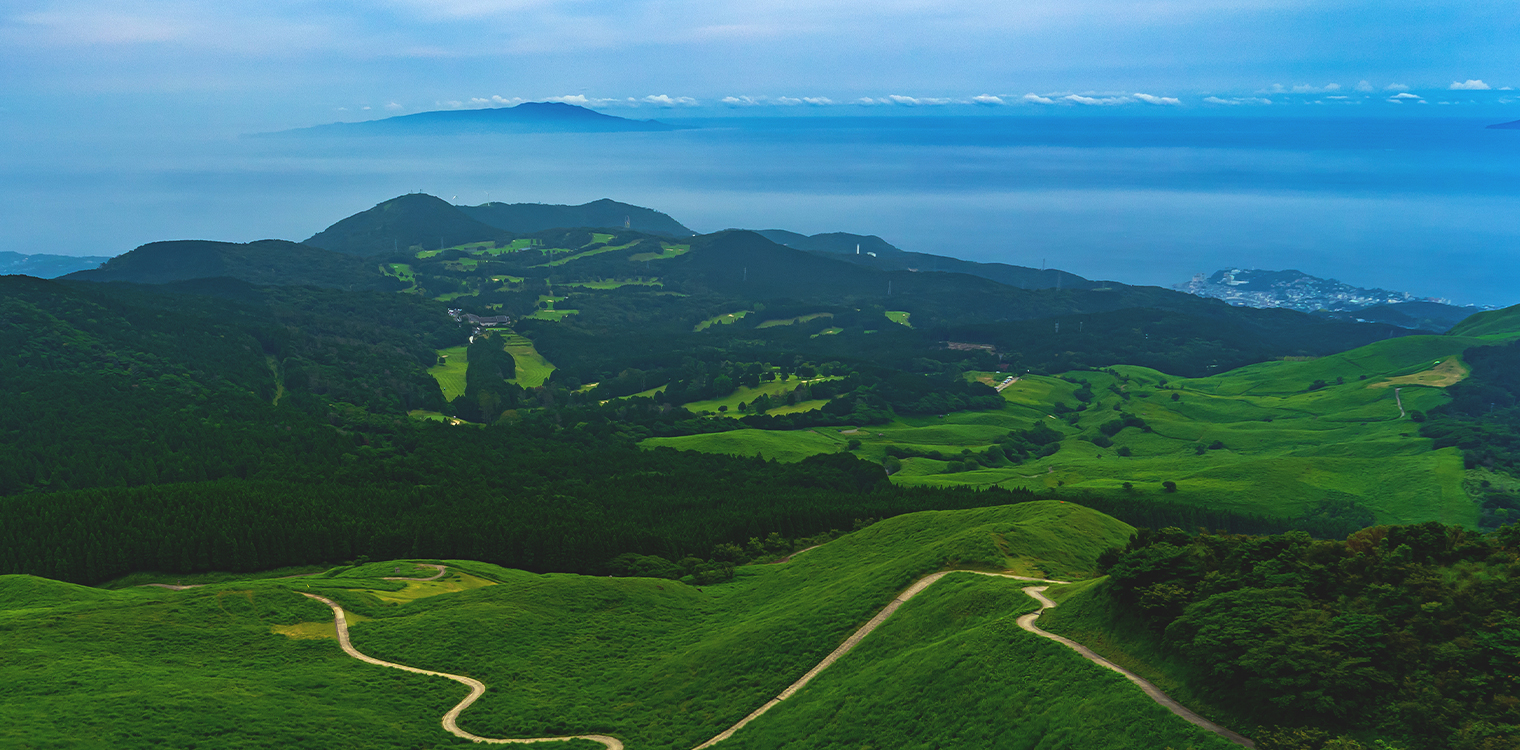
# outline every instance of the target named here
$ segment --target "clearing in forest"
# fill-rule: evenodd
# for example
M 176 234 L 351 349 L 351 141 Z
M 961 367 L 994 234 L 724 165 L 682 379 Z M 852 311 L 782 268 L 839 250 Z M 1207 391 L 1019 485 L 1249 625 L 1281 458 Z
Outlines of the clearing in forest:
M 468 364 L 466 345 L 437 350 L 438 357 L 443 362 L 427 369 L 429 374 L 438 381 L 445 401 L 451 401 L 455 398 L 464 394 L 466 386 L 465 376 Z

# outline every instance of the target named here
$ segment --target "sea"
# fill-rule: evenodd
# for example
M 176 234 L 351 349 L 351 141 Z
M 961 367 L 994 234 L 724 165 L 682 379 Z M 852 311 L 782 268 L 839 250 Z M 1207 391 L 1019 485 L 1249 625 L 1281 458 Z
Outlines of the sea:
M 1496 118 L 1445 117 L 1131 116 L 662 117 L 685 128 L 671 132 L 324 139 L 252 138 L 233 132 L 71 130 L 65 134 L 12 130 L 0 148 L 0 251 L 114 256 L 150 241 L 170 239 L 304 239 L 342 218 L 404 193 L 426 192 L 461 205 L 496 201 L 576 204 L 605 197 L 664 211 L 697 232 L 741 228 L 874 234 L 901 248 L 988 262 L 1063 269 L 1093 279 L 1168 286 L 1224 268 L 1293 269 L 1354 284 L 1479 305 L 1520 304 L 1520 130 L 1486 129 Z

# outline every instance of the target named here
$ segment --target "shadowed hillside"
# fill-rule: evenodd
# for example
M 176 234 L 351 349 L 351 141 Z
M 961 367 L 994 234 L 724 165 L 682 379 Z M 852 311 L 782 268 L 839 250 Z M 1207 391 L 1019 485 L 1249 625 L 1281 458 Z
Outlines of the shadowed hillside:
M 379 204 L 373 208 L 342 220 L 306 240 L 306 244 L 351 255 L 372 256 L 490 241 L 508 242 L 513 238 L 512 234 L 470 218 L 454 206 L 434 196 L 423 194 L 407 194 Z
M 508 204 L 496 202 L 473 206 L 460 206 L 459 210 L 468 216 L 486 224 L 511 232 L 523 234 L 558 228 L 601 228 L 624 229 L 672 237 L 686 237 L 697 234 L 663 212 L 606 199 L 599 200 L 576 206 L 530 203 Z

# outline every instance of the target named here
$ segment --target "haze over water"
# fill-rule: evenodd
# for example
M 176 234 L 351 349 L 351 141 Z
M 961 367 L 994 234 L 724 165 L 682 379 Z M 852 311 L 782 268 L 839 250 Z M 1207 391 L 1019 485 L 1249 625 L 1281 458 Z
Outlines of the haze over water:
M 403 192 L 424 191 L 464 205 L 487 201 L 578 203 L 605 197 L 663 210 L 699 232 L 736 227 L 875 234 L 904 249 L 1037 267 L 1043 264 L 1094 278 L 1167 286 L 1223 267 L 1295 268 L 1318 276 L 1478 304 L 1515 304 L 1520 296 L 1520 131 L 1484 130 L 1495 119 L 1328 117 L 1088 116 L 662 118 L 692 129 L 666 133 L 586 134 L 434 138 L 274 139 L 105 135 L 57 136 L 33 130 L 12 131 L 0 153 L 0 219 L 8 228 L 4 251 L 112 256 L 160 239 L 304 239 L 333 222 Z

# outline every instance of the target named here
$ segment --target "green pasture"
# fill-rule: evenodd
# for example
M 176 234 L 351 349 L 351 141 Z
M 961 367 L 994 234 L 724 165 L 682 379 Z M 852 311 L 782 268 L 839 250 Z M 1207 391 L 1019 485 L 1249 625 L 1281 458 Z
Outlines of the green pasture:
M 1496 343 L 1512 340 L 1520 336 L 1520 304 L 1503 309 L 1480 312 L 1468 317 L 1448 332 L 1447 335 L 1484 338 Z
M 830 318 L 834 317 L 834 313 L 824 312 L 783 319 L 772 319 L 763 321 L 755 327 L 758 329 L 798 324 L 821 318 Z
M 838 377 L 824 377 L 807 380 L 793 379 L 786 380 L 762 381 L 758 387 L 741 386 L 733 392 L 722 398 L 690 402 L 684 405 L 686 409 L 695 413 L 719 413 L 719 406 L 726 406 L 725 416 L 744 416 L 747 412 L 738 412 L 738 405 L 742 402 L 747 404 L 754 401 L 760 395 L 774 396 L 788 392 L 803 384 L 838 379 Z
M 527 316 L 526 319 L 560 321 L 571 315 L 577 314 L 579 310 L 568 309 L 560 310 L 544 310 L 540 309 Z
M 844 329 L 840 327 L 830 327 L 811 335 L 810 338 L 816 338 L 825 335 L 834 335 L 842 332 Z
M 460 719 L 462 729 L 487 737 L 533 737 L 595 732 L 617 736 L 631 748 L 692 748 L 741 719 L 797 679 L 918 577 L 950 565 L 1076 579 L 1092 575 L 1098 553 L 1129 538 L 1131 527 L 1074 504 L 1035 502 L 1021 505 L 898 515 L 779 564 L 744 566 L 731 583 L 698 587 L 667 580 L 535 574 L 464 561 L 448 561 L 449 575 L 435 583 L 384 581 L 381 576 L 423 573 L 408 563 L 374 563 L 310 578 L 231 581 L 179 592 L 144 588 L 104 591 L 23 576 L 0 576 L 0 623 L 13 647 L 0 652 L 0 732 L 38 747 L 395 748 L 471 746 L 442 732 L 438 718 L 466 693 L 454 682 L 369 665 L 343 654 L 331 636 L 331 610 L 298 594 L 308 591 L 337 600 L 350 614 L 354 647 L 381 660 L 476 677 L 489 689 Z M 901 609 L 888 623 L 801 692 L 733 737 L 724 747 L 902 747 L 905 735 L 935 744 L 1035 748 L 1041 735 L 1114 748 L 1218 747 L 1115 676 L 1013 625 L 1016 616 L 1034 606 L 1017 581 L 953 573 Z
M 466 372 L 468 364 L 466 345 L 437 350 L 439 356 L 445 363 L 428 368 L 428 373 L 437 380 L 446 401 L 450 401 L 463 394 L 466 388 Z
M 444 302 L 449 302 L 461 298 L 478 296 L 478 292 L 474 291 L 470 291 L 466 292 L 452 292 L 439 295 L 434 299 Z
M 1466 474 L 1459 449 L 1434 450 L 1407 414 L 1436 408 L 1448 400 L 1442 387 L 1459 381 L 1466 371 L 1457 354 L 1485 340 L 1458 336 L 1417 336 L 1390 340 L 1326 358 L 1262 363 L 1206 378 L 1185 379 L 1134 366 L 1067 373 L 1062 377 L 1024 375 L 1001 392 L 1005 404 L 1000 410 L 903 417 L 891 423 L 860 428 L 860 456 L 882 463 L 890 447 L 940 453 L 944 459 L 905 457 L 892 481 L 906 485 L 1022 488 L 1196 504 L 1244 513 L 1288 517 L 1300 515 L 1327 501 L 1352 501 L 1373 511 L 1381 523 L 1410 523 L 1430 520 L 1471 526 L 1478 511 L 1464 485 Z M 1058 453 L 1017 463 L 966 464 L 966 453 L 983 453 L 1002 435 L 1044 423 L 1063 435 Z M 665 446 L 749 455 L 777 453 L 776 439 L 741 434 L 721 442 L 679 437 Z M 799 431 L 775 433 L 799 441 L 786 455 L 793 457 L 834 450 Z M 733 415 L 739 401 L 753 401 L 753 392 L 687 406 L 708 413 L 722 403 Z M 1129 426 L 1108 437 L 1099 428 L 1127 414 L 1144 420 L 1149 430 Z M 1007 376 L 1000 373 L 968 373 L 968 377 L 993 385 Z M 1081 385 L 1085 380 L 1093 394 L 1086 406 L 1076 397 Z M 1164 490 L 1164 482 L 1176 483 L 1174 493 Z
M 508 333 L 504 339 L 504 350 L 512 355 L 516 365 L 515 382 L 524 388 L 541 386 L 556 368 L 538 352 L 530 339 L 515 333 Z M 576 311 L 559 311 L 568 315 Z
M 910 321 L 911 313 L 904 311 L 886 311 L 884 315 L 892 322 L 911 328 L 913 327 Z
M 714 325 L 725 325 L 730 324 L 750 314 L 753 311 L 747 310 L 743 310 L 716 316 L 700 322 L 695 325 L 693 331 L 702 331 Z
M 662 437 L 648 438 L 640 443 L 640 447 L 650 449 L 663 447 L 740 456 L 761 456 L 765 458 L 785 462 L 796 462 L 815 454 L 845 451 L 847 439 L 833 430 L 772 431 L 751 429 L 675 437 Z
M 388 263 L 379 265 L 379 269 L 382 274 L 397 279 L 410 285 L 415 289 L 416 285 L 416 279 L 414 271 L 409 264 L 397 263 Z
M 673 258 L 689 252 L 690 246 L 686 244 L 670 244 L 662 242 L 660 253 L 647 252 L 639 253 L 629 256 L 627 260 L 639 262 Z

